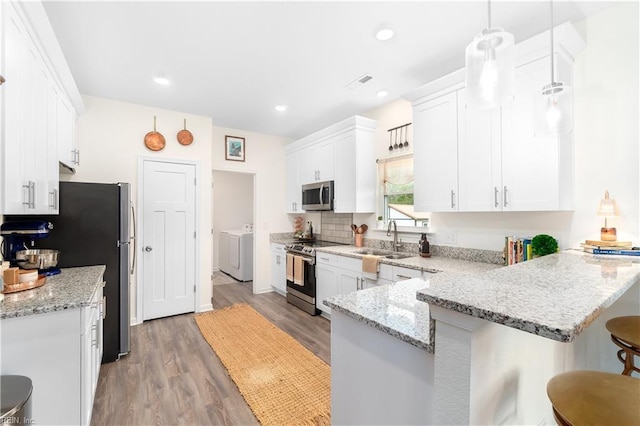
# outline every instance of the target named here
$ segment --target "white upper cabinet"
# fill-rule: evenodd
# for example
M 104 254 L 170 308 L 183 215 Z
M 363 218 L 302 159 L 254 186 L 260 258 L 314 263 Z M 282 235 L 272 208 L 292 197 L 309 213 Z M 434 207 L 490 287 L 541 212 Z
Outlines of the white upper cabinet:
M 534 93 L 549 82 L 550 64 L 549 56 L 516 67 L 516 95 L 512 107 L 504 110 L 502 156 L 502 186 L 503 192 L 502 209 L 510 211 L 556 210 L 573 210 L 574 163 L 573 146 L 573 134 L 553 137 L 544 137 L 534 136 L 533 116 Z M 571 63 L 565 58 L 558 55 L 555 60 L 559 67 L 555 74 L 557 79 L 572 87 Z
M 420 167 L 414 167 L 414 207 L 416 211 L 442 212 L 458 210 L 458 154 L 457 107 L 456 92 L 452 92 L 420 104 L 414 107 L 414 165 L 424 165 Z
M 2 25 L 0 33 L 0 74 L 7 80 L 0 88 L 2 109 L 0 119 L 4 124 L 2 130 L 1 187 L 0 214 L 58 214 L 59 151 L 62 144 L 73 141 L 76 111 L 63 88 L 63 80 L 75 88 L 77 103 L 81 102 L 67 68 L 53 65 L 52 58 L 62 58 L 59 48 L 56 43 L 57 52 L 48 51 L 55 39 L 42 5 L 37 2 L 6 2 L 0 2 L 0 18 Z M 65 68 L 69 78 L 63 79 L 56 72 Z
M 300 170 L 302 169 L 300 152 L 292 152 L 287 155 L 286 159 L 287 175 L 287 186 L 286 211 L 288 213 L 302 213 L 302 199 L 300 177 Z
M 301 213 L 301 186 L 308 183 L 334 180 L 334 211 L 342 213 L 371 213 L 375 211 L 376 172 L 374 132 L 378 122 L 362 117 L 354 116 L 290 144 L 285 147 L 287 158 L 287 204 L 286 208 L 288 213 Z
M 302 163 L 304 166 L 300 172 L 300 182 L 302 185 L 316 182 L 329 181 L 334 179 L 335 143 L 335 138 L 329 138 L 305 149 L 301 151 Z
M 534 137 L 534 95 L 550 81 L 550 60 L 547 32 L 517 45 L 519 59 L 516 69 L 516 93 L 512 104 L 506 107 L 485 111 L 469 110 L 465 106 L 464 70 L 458 71 L 419 88 L 412 96 L 414 119 L 414 162 L 428 166 L 415 169 L 415 205 L 417 210 L 437 212 L 540 211 L 572 210 L 573 206 L 574 169 L 573 146 L 573 134 L 550 137 Z M 555 54 L 556 80 L 572 86 L 573 58 L 584 47 L 584 43 L 569 23 L 555 29 L 561 49 Z

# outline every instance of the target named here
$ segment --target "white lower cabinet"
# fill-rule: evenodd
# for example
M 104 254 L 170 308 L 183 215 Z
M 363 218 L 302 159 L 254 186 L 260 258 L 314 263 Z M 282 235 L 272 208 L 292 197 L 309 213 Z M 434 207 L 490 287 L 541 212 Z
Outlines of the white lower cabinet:
M 338 280 L 337 261 L 338 255 L 316 252 L 316 308 L 320 310 L 327 315 L 331 315 L 331 309 L 327 306 L 323 304 L 323 300 L 340 294 Z
M 377 279 L 365 277 L 362 271 L 362 259 L 323 253 L 317 253 L 316 258 L 316 307 L 326 314 L 331 315 L 331 309 L 323 304 L 324 299 L 338 295 L 375 287 L 381 285 L 391 283 L 392 271 L 392 266 L 385 264 L 380 264 L 380 266 Z
M 47 424 L 86 425 L 90 424 L 94 398 L 102 359 L 104 301 L 102 286 L 98 286 L 89 305 L 85 307 L 1 320 L 2 333 L 1 337 L 2 353 L 0 372 L 4 375 L 10 374 L 23 375 L 31 378 L 33 384 L 32 403 L 32 417 L 35 424 Z
M 286 295 L 286 253 L 284 249 L 284 244 L 275 243 L 271 243 L 271 266 L 272 286 L 279 294 Z

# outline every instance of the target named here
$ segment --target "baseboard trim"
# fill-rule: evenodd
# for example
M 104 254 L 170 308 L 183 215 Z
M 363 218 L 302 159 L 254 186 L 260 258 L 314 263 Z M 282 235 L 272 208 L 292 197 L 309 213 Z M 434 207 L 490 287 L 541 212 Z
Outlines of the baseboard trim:
M 201 305 L 197 311 L 197 313 L 200 313 L 210 311 L 214 310 L 213 309 L 213 305 L 210 303 L 202 305 Z

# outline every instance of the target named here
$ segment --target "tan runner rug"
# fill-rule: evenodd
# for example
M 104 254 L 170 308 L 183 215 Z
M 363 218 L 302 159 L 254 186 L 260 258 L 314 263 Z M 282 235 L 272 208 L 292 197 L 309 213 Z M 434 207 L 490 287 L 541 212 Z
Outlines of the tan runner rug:
M 236 304 L 230 307 L 194 316 L 195 320 L 203 335 L 224 365 L 246 401 L 262 425 L 318 425 L 330 424 L 330 367 L 293 338 L 278 328 L 246 304 Z

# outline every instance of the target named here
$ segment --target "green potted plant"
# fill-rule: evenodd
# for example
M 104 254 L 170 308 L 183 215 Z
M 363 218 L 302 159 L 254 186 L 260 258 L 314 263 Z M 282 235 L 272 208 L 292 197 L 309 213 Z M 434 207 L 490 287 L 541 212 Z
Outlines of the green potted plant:
M 555 238 L 549 235 L 545 234 L 541 234 L 534 236 L 531 242 L 532 252 L 535 257 L 539 257 L 544 256 L 550 254 L 556 253 L 558 249 L 558 244 Z

